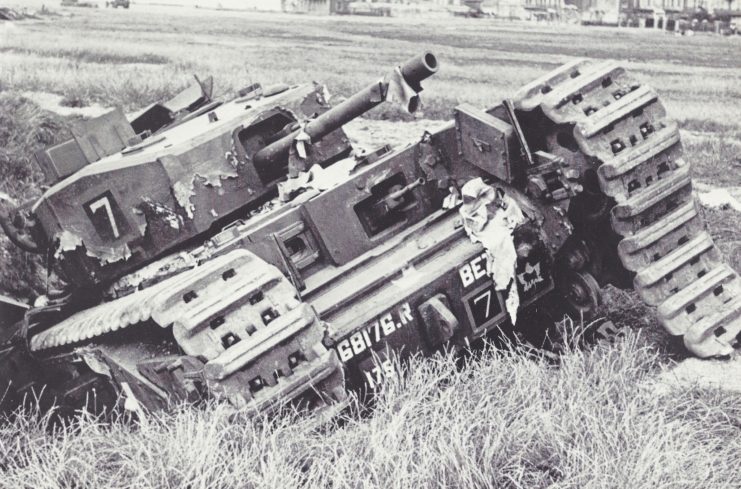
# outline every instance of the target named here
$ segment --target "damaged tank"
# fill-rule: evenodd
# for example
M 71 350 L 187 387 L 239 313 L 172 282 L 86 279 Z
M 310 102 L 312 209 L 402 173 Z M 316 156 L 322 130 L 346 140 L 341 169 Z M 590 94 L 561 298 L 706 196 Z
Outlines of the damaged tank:
M 3 300 L 0 358 L 5 409 L 43 392 L 42 401 L 68 407 L 111 406 L 124 397 L 151 409 L 208 398 L 224 399 L 241 408 L 267 412 L 287 402 L 307 409 L 338 410 L 347 403 L 349 389 L 372 389 L 397 367 L 393 356 L 428 355 L 445 348 L 463 348 L 494 332 L 509 331 L 543 339 L 550 331 L 527 331 L 529 316 L 550 303 L 587 322 L 597 314 L 604 284 L 635 288 L 646 303 L 657 307 L 661 323 L 699 357 L 723 356 L 738 348 L 741 328 L 741 282 L 711 241 L 692 196 L 689 164 L 683 160 L 678 131 L 652 89 L 613 63 L 574 61 L 537 80 L 494 107 L 483 110 L 464 103 L 453 109 L 454 120 L 402 147 L 355 150 L 341 127 L 384 101 L 400 102 L 410 113 L 417 109 L 422 82 L 439 70 L 436 56 L 423 52 L 332 108 L 322 85 L 250 86 L 229 97 L 214 98 L 212 79 L 201 80 L 169 101 L 150 105 L 128 120 L 120 109 L 73 126 L 71 140 L 36 154 L 50 187 L 37 202 L 2 209 L 0 224 L 13 242 L 28 252 L 44 253 L 68 287 L 30 307 Z M 610 335 L 608 321 L 595 334 Z

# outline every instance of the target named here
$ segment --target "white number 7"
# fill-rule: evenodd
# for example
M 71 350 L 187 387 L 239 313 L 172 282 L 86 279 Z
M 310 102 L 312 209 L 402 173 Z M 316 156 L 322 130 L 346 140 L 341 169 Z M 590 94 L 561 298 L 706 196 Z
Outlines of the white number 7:
M 102 207 L 104 207 L 113 232 L 114 238 L 119 238 L 120 235 L 115 220 L 110 203 L 107 196 L 103 196 L 103 197 L 96 201 L 90 204 L 90 209 L 93 214 Z
M 486 309 L 485 313 L 484 318 L 488 318 L 489 317 L 491 301 L 492 292 L 489 288 L 485 293 L 475 298 L 474 299 L 474 304 L 478 304 L 478 303 L 481 299 L 486 298 Z

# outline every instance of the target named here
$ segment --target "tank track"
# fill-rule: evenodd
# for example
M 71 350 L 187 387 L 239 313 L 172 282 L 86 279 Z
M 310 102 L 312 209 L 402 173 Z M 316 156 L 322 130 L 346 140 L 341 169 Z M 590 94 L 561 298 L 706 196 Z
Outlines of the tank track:
M 199 379 L 215 397 L 227 399 L 238 407 L 262 411 L 306 395 L 319 396 L 321 407 L 346 402 L 342 369 L 336 354 L 321 343 L 326 329 L 312 308 L 299 300 L 295 288 L 277 269 L 246 250 L 239 249 L 218 257 L 148 288 L 80 312 L 30 338 L 30 350 L 37 355 L 106 341 L 115 332 L 150 320 L 163 328 L 172 328 L 173 338 L 192 363 L 201 364 Z M 174 392 L 183 386 L 169 385 L 169 377 L 163 375 L 152 380 L 165 392 Z M 153 361 L 145 357 L 139 364 L 139 370 L 147 375 L 146 365 Z
M 526 116 L 543 120 L 544 126 L 556 131 L 573 126 L 573 137 L 582 153 L 587 156 L 586 165 L 596 170 L 601 191 L 614 203 L 609 216 L 612 229 L 622 237 L 617 250 L 622 266 L 635 273 L 634 287 L 645 304 L 656 306 L 659 320 L 672 335 L 682 335 L 687 348 L 699 357 L 724 356 L 733 353 L 741 341 L 741 281 L 737 273 L 722 260 L 721 254 L 708 233 L 693 197 L 689 163 L 684 161 L 677 123 L 669 119 L 654 90 L 636 79 L 615 63 L 576 60 L 523 87 L 514 98 L 515 108 Z M 545 139 L 553 146 L 557 138 L 552 134 Z

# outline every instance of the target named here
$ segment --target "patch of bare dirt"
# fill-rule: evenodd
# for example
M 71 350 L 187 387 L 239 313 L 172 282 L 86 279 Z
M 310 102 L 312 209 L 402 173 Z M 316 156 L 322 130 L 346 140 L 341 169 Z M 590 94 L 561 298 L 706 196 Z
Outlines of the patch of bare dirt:
M 741 394 L 741 356 L 737 355 L 730 360 L 689 358 L 667 368 L 656 377 L 657 389 L 676 388 L 684 388 L 695 386 L 720 389 Z
M 79 116 L 89 118 L 93 118 L 101 115 L 112 109 L 96 104 L 83 107 L 71 107 L 63 104 L 64 97 L 54 93 L 31 91 L 26 91 L 21 93 L 22 96 L 29 99 L 44 109 L 62 116 Z
M 704 207 L 724 210 L 731 209 L 741 213 L 741 186 L 729 187 L 718 187 L 700 182 L 694 182 L 697 198 Z

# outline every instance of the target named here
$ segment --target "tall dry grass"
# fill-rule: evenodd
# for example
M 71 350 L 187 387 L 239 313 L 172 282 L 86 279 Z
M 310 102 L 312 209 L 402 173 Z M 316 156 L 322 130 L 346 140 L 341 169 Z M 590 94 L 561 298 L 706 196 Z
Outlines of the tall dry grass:
M 508 351 L 486 350 L 461 370 L 451 355 L 416 361 L 403 378 L 389 380 L 369 417 L 350 414 L 340 421 L 322 425 L 309 418 L 290 416 L 248 421 L 217 405 L 202 409 L 183 407 L 170 415 L 151 415 L 138 425 L 119 421 L 109 424 L 84 416 L 51 431 L 48 417 L 21 416 L 0 428 L 0 466 L 3 472 L 1 487 L 190 488 L 300 487 L 407 488 L 411 487 L 512 488 L 738 488 L 738 467 L 741 460 L 741 407 L 737 396 L 722 391 L 693 388 L 679 390 L 657 383 L 654 377 L 661 364 L 659 354 L 638 335 L 632 333 L 613 346 L 565 353 L 559 365 Z
M 71 136 L 68 130 L 68 121 L 52 113 L 42 109 L 29 100 L 12 94 L 0 93 L 0 192 L 13 198 L 17 204 L 31 202 L 41 195 L 42 176 L 34 161 L 34 152 L 45 147 L 62 141 Z M 0 293 L 9 294 L 16 297 L 34 297 L 46 291 L 46 270 L 42 256 L 25 253 L 16 247 L 0 232 Z

